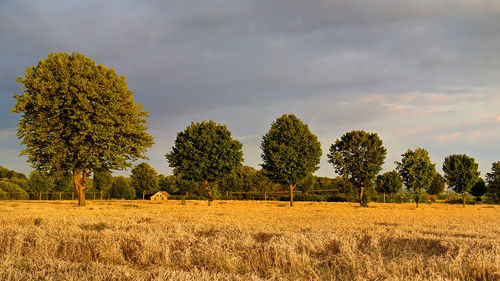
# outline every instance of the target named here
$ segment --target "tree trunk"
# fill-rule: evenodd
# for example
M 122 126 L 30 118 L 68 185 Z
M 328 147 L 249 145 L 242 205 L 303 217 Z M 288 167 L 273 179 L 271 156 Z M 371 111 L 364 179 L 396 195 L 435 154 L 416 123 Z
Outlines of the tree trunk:
M 73 172 L 73 179 L 75 187 L 75 191 L 78 197 L 78 206 L 85 206 L 86 204 L 85 199 L 85 195 L 84 191 L 86 187 L 87 170 L 85 167 L 82 171 L 76 168 Z
M 145 192 L 143 189 L 142 194 L 142 200 L 146 199 L 145 198 Z
M 295 185 L 290 184 L 289 187 L 289 191 L 290 203 L 290 207 L 293 207 L 293 193 L 295 186 L 296 188 L 296 183 Z
M 62 200 L 62 192 L 58 192 L 59 198 L 59 200 Z
M 39 199 L 41 202 L 42 198 L 42 192 L 39 192 Z
M 205 190 L 206 191 L 209 198 L 208 199 L 208 203 L 207 201 L 208 206 L 211 206 L 212 196 L 212 191 L 211 186 L 209 186 L 208 180 L 204 180 Z
M 359 201 L 362 206 L 362 200 L 363 196 L 364 188 L 362 185 L 360 188 L 360 194 Z
M 384 201 L 382 202 L 386 203 L 386 193 L 384 191 Z
M 103 192 L 101 189 L 100 194 L 100 199 L 102 202 L 103 198 Z
M 419 201 L 419 197 L 418 194 L 415 198 L 416 204 L 416 208 L 418 208 Z
M 465 197 L 466 199 L 465 194 L 465 192 L 462 192 L 463 204 L 463 208 L 465 208 L 465 204 L 466 200 Z

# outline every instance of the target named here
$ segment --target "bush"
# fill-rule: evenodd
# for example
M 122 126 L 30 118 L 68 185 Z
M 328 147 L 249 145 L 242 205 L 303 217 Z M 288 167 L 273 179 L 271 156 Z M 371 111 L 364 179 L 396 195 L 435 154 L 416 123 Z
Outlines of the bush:
M 347 200 L 345 196 L 336 195 L 332 195 L 334 196 L 331 196 L 327 198 L 327 202 L 347 202 Z

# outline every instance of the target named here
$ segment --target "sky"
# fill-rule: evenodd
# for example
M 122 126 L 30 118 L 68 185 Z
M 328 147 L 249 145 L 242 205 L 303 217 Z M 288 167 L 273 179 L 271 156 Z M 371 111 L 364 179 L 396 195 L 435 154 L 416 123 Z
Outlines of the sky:
M 236 139 L 243 143 L 244 163 L 259 169 L 262 137 L 276 118 L 286 113 L 296 114 L 317 135 L 322 145 L 323 154 L 317 176 L 336 176 L 326 157 L 330 146 L 347 131 L 364 130 L 378 133 L 387 149 L 384 171 L 392 170 L 407 149 L 426 148 L 440 173 L 444 157 L 456 153 L 465 153 L 475 158 L 483 175 L 490 170 L 491 162 L 500 161 L 500 54 L 500 2 L 476 0 L 306 0 L 186 0 L 47 1 L 1 0 L 0 6 L 0 165 L 28 174 L 32 167 L 19 155 L 22 148 L 16 136 L 18 114 L 9 113 L 15 102 L 13 94 L 23 92 L 15 78 L 24 75 L 26 67 L 33 65 L 53 52 L 79 52 L 125 76 L 136 101 L 149 112 L 148 131 L 155 139 L 155 144 L 148 151 L 149 162 L 159 173 L 172 174 L 164 155 L 170 152 L 177 133 L 193 122 L 212 120 L 226 125 Z

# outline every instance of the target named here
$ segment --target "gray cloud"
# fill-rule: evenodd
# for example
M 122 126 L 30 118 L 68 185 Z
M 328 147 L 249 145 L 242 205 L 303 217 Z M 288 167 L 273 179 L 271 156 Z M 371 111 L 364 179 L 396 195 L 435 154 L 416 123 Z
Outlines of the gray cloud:
M 441 157 L 447 146 L 437 137 L 463 130 L 477 133 L 481 129 L 465 128 L 465 121 L 481 124 L 476 118 L 495 118 L 500 101 L 490 97 L 498 95 L 500 87 L 500 6 L 494 1 L 450 0 L 428 0 L 405 2 L 395 0 L 375 1 L 277 0 L 229 1 L 84 1 L 7 1 L 0 2 L 0 52 L 0 132 L 15 130 L 17 116 L 8 112 L 13 105 L 12 94 L 22 91 L 15 81 L 27 66 L 35 64 L 50 52 L 81 52 L 125 75 L 137 101 L 143 104 L 150 113 L 149 124 L 157 143 L 149 153 L 152 163 L 162 172 L 169 173 L 163 156 L 172 144 L 176 132 L 183 129 L 191 121 L 210 119 L 226 124 L 244 142 L 246 163 L 256 166 L 260 163 L 259 140 L 274 119 L 283 113 L 296 112 L 321 137 L 325 149 L 346 130 L 364 128 L 379 132 L 386 140 L 393 162 L 406 147 L 421 144 L 436 150 L 435 157 Z M 470 139 L 467 144 L 457 144 L 457 150 L 466 149 L 489 161 L 500 156 L 485 152 L 486 144 L 475 147 L 479 140 Z M 17 140 L 5 137 L 1 142 L 2 157 L 11 165 L 22 161 L 13 153 Z M 320 173 L 331 174 L 332 170 L 324 160 Z M 491 122 L 487 130 L 493 130 L 497 124 Z M 492 135 L 486 139 L 497 140 Z

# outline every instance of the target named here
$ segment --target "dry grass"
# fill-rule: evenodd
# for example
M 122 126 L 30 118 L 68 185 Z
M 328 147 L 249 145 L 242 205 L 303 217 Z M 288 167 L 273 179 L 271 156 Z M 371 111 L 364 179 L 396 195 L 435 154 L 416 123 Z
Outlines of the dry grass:
M 0 203 L 0 280 L 500 280 L 500 206 L 473 206 L 425 205 L 418 209 L 406 204 L 372 204 L 372 208 L 358 208 L 355 204 L 333 203 L 298 203 L 292 209 L 280 202 L 233 202 L 215 201 L 210 208 L 203 202 L 186 202 L 186 206 L 174 201 L 158 204 L 139 202 L 90 202 L 86 208 L 77 208 L 74 202 L 4 202 Z

